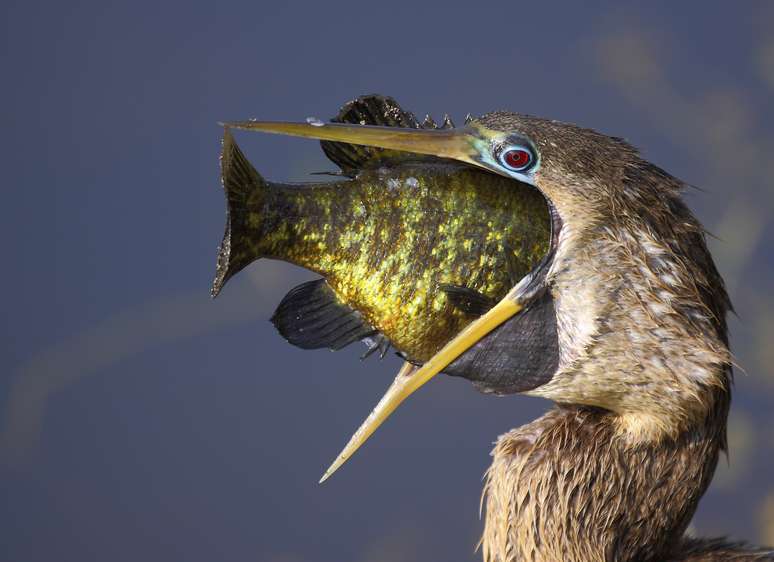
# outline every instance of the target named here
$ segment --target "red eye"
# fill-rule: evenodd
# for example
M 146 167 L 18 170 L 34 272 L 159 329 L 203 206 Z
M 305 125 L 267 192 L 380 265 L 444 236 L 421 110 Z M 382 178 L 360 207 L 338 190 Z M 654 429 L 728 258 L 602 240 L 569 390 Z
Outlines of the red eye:
M 531 164 L 532 160 L 532 155 L 528 150 L 522 149 L 512 149 L 503 153 L 501 157 L 503 163 L 508 167 L 514 170 L 523 170 Z

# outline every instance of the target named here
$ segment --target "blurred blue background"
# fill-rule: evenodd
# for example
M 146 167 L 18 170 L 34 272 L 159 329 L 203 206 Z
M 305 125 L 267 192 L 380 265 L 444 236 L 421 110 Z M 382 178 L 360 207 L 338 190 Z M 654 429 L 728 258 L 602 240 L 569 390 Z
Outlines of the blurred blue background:
M 0 208 L 3 314 L 0 318 L 0 559 L 11 561 L 366 561 L 472 560 L 479 535 L 478 500 L 492 442 L 499 434 L 538 416 L 549 404 L 518 396 L 496 398 L 479 395 L 466 381 L 439 377 L 411 399 L 335 477 L 320 487 L 319 476 L 389 383 L 400 362 L 396 357 L 359 363 L 360 346 L 337 353 L 300 351 L 283 342 L 266 320 L 287 289 L 313 275 L 282 263 L 262 261 L 248 268 L 213 302 L 208 293 L 225 216 L 218 176 L 219 121 L 255 117 L 274 119 L 328 118 L 355 95 L 377 92 L 391 95 L 417 114 L 464 116 L 503 108 L 579 123 L 632 141 L 651 160 L 704 191 L 687 192 L 689 203 L 714 235 L 712 249 L 738 308 L 731 324 L 739 368 L 730 427 L 731 450 L 693 521 L 694 531 L 774 543 L 774 344 L 774 256 L 772 218 L 774 211 L 774 4 L 765 1 L 684 3 L 651 1 L 628 9 L 611 0 L 595 2 L 485 3 L 333 1 L 298 3 L 5 2 L 0 9 L 2 75 L 0 156 L 5 177 Z M 241 133 L 239 140 L 258 169 L 271 180 L 305 180 L 310 172 L 333 169 L 314 142 Z

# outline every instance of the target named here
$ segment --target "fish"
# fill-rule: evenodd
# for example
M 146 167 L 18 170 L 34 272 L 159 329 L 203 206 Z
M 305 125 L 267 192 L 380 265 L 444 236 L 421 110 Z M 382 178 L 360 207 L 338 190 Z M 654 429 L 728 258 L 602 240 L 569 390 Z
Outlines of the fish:
M 219 251 L 212 295 L 216 297 L 229 279 L 260 258 L 282 260 L 310 270 L 321 277 L 289 290 L 271 318 L 279 333 L 292 344 L 305 349 L 341 349 L 359 340 L 368 345 L 367 355 L 377 351 L 382 357 L 390 346 L 411 363 L 420 364 L 430 359 L 468 324 L 488 310 L 543 259 L 549 248 L 551 217 L 545 200 L 536 190 L 517 181 L 442 158 L 331 141 L 321 141 L 323 152 L 339 169 L 332 181 L 293 184 L 265 181 L 241 151 L 230 129 L 225 127 L 221 158 L 221 177 L 227 203 L 226 228 Z M 331 122 L 414 128 L 452 128 L 447 116 L 440 127 L 429 117 L 422 122 L 387 95 L 362 96 L 344 105 Z

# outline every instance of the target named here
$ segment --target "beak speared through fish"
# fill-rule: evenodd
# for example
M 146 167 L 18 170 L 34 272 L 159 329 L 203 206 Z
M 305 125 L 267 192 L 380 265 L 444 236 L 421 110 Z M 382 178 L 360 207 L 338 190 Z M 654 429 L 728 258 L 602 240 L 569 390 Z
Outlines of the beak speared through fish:
M 290 343 L 306 349 L 327 348 L 336 350 L 361 339 L 383 354 L 389 342 L 407 361 L 401 380 L 433 357 L 474 320 L 489 313 L 524 275 L 531 271 L 548 251 L 551 226 L 546 202 L 536 190 L 518 182 L 448 158 L 326 140 L 321 143 L 324 153 L 341 169 L 342 181 L 292 185 L 265 181 L 243 155 L 226 126 L 221 162 L 222 178 L 228 204 L 227 226 L 219 255 L 212 293 L 216 296 L 230 277 L 261 256 L 286 261 L 318 273 L 322 278 L 295 287 L 283 298 L 271 321 Z M 333 122 L 395 128 L 396 133 L 406 129 L 434 131 L 454 130 L 448 117 L 439 128 L 428 118 L 422 123 L 387 96 L 364 96 L 345 105 Z

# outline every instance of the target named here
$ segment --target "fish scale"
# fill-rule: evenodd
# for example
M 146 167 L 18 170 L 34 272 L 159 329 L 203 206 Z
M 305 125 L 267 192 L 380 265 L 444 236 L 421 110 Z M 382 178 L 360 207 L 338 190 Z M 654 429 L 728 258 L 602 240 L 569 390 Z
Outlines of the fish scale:
M 392 166 L 364 169 L 348 180 L 322 183 L 286 184 L 267 182 L 252 168 L 227 130 L 224 140 L 222 167 L 229 208 L 227 229 L 221 251 L 214 295 L 228 278 L 257 258 L 280 259 L 321 274 L 340 303 L 354 311 L 377 332 L 381 332 L 407 359 L 424 362 L 476 317 L 454 305 L 439 285 L 461 286 L 497 301 L 513 286 L 512 274 L 523 276 L 536 265 L 548 249 L 550 219 L 545 200 L 534 190 L 513 180 L 441 160 L 393 162 Z M 340 325 L 360 335 L 349 321 Z M 336 334 L 337 347 L 344 341 Z

